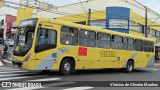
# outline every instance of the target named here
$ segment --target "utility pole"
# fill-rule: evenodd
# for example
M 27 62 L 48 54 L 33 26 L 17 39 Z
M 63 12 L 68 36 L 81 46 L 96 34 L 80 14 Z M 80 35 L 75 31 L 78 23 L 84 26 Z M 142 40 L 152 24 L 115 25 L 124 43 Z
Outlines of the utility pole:
M 147 17 L 148 11 L 148 9 L 145 5 L 145 37 L 147 37 L 147 32 L 148 34 L 147 30 L 148 32 L 148 20 L 147 22 L 148 15 Z
M 87 25 L 90 26 L 90 22 L 91 16 L 91 9 L 89 9 L 88 16 L 88 18 Z

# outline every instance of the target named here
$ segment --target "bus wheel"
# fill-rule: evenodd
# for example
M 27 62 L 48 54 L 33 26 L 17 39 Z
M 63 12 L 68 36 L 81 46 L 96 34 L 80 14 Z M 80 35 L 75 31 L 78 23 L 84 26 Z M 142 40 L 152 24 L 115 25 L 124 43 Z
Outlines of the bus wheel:
M 72 70 L 73 66 L 73 65 L 70 59 L 65 59 L 61 62 L 60 69 L 60 73 L 63 75 L 67 75 L 71 74 L 73 69 Z
M 125 72 L 129 73 L 133 71 L 134 67 L 134 62 L 130 60 L 127 62 L 127 64 L 125 70 Z

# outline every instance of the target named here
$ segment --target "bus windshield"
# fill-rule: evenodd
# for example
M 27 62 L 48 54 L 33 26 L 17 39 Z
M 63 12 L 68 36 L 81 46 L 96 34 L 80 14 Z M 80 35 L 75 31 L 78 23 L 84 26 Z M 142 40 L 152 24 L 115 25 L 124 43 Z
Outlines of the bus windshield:
M 30 49 L 32 45 L 34 33 L 34 29 L 33 31 L 32 29 L 28 27 L 26 28 L 21 28 L 18 30 L 15 42 L 14 53 L 23 55 L 23 53 L 27 52 L 29 49 L 30 51 Z
M 25 20 L 19 23 L 21 24 L 19 25 L 17 33 L 15 39 L 15 43 L 13 49 L 13 54 L 19 56 L 24 56 L 31 48 L 33 40 L 35 30 L 36 24 L 35 20 L 34 22 L 31 22 L 35 19 L 31 19 L 29 20 Z

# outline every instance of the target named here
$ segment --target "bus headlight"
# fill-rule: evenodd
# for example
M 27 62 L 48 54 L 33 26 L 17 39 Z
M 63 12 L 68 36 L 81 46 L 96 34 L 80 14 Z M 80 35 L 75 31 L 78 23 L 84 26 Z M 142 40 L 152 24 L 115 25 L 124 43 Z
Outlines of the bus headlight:
M 32 54 L 28 54 L 24 61 L 24 62 L 28 61 L 31 55 Z

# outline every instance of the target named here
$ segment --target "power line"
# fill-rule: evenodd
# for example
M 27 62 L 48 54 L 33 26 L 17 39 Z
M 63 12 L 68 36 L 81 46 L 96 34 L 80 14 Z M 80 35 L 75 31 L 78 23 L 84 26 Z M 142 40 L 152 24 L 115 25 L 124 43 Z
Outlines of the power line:
M 71 15 L 71 13 L 60 12 L 60 11 L 52 11 L 52 12 L 51 11 L 43 10 L 42 11 L 50 12 L 50 13 L 59 14 L 59 15 L 68 15 L 68 16 L 72 16 L 72 17 L 79 18 L 79 19 L 84 19 L 87 18 L 87 16 L 81 16 L 80 14 L 79 16 L 75 16 L 73 14 Z M 8 2 L 9 3 L 18 5 L 20 5 L 16 3 L 13 3 L 13 2 Z M 116 15 L 111 13 L 107 13 L 107 14 Z M 97 19 L 97 18 L 92 18 L 92 19 Z M 97 11 L 97 12 L 101 12 L 101 11 Z M 2 0 L 0 0 L 1 2 Z M 105 15 L 106 13 L 104 13 Z M 152 19 L 154 19 L 153 17 Z M 157 19 L 156 17 L 155 19 Z M 7 2 L 7 1 L 6 2 Z M 77 15 L 77 14 L 76 15 Z
M 116 16 L 127 17 L 125 16 L 119 15 L 112 13 L 106 13 L 108 14 Z M 105 15 L 107 14 L 101 11 L 95 11 L 101 13 Z M 131 17 L 129 18 L 134 18 L 141 19 L 139 17 Z M 93 19 L 98 19 L 96 18 L 90 18 Z M 75 10 L 75 9 L 72 8 L 72 10 Z M 156 18 L 151 18 L 154 19 L 158 19 Z M 62 13 L 64 13 L 63 11 Z M 149 17 L 148 19 L 150 19 Z M 68 7 L 67 6 L 67 8 L 68 8 Z M 77 11 L 77 8 L 76 10 Z
M 107 13 L 108 14 L 116 16 L 127 17 L 123 15 L 119 15 L 114 13 Z M 96 11 L 96 12 L 99 12 L 103 14 L 106 14 L 106 13 L 103 12 L 103 11 Z M 138 19 L 141 19 L 139 17 L 130 17 L 130 18 L 138 18 Z M 90 8 L 96 8 L 92 6 L 89 6 L 89 4 L 87 6 L 89 6 Z M 72 8 L 73 11 L 75 8 L 79 8 L 76 5 L 74 9 Z M 62 7 L 68 8 L 67 6 L 61 6 Z M 139 7 L 133 4 L 131 4 L 133 6 L 133 5 L 136 7 Z M 130 2 L 128 0 L 127 3 L 129 3 L 130 4 Z M 86 1 L 87 3 L 89 3 L 89 1 Z M 121 1 L 124 1 L 124 0 L 121 0 Z M 156 17 L 155 19 L 157 19 Z M 69 1 L 69 0 L 66 0 Z M 82 3 L 82 2 L 81 2 Z M 97 7 L 96 7 L 97 8 Z M 139 8 L 140 8 L 140 7 Z M 99 9 L 100 9 L 100 8 Z M 142 8 L 141 8 L 142 9 Z M 143 17 L 142 17 L 143 18 Z M 153 19 L 153 18 L 152 18 Z
M 81 5 L 83 8 L 83 10 L 87 13 L 86 9 L 84 7 L 82 2 L 80 1 L 82 0 L 79 0 L 81 4 Z
M 160 17 L 160 16 L 154 21 L 153 22 L 151 25 L 155 23 Z
M 41 11 L 44 11 L 56 14 L 67 16 L 65 15 L 72 15 L 70 13 L 58 12 L 53 11 L 55 12 L 51 11 L 53 12 L 45 10 L 44 10 Z M 73 17 L 81 19 L 84 19 L 84 16 L 71 16 Z M 18 5 L 18 3 L 11 2 L 9 1 L 4 1 L 11 4 Z M 32 7 L 27 7 L 30 8 Z M 26 7 L 25 5 L 24 7 Z M 0 0 L 1 1 L 3 0 Z

